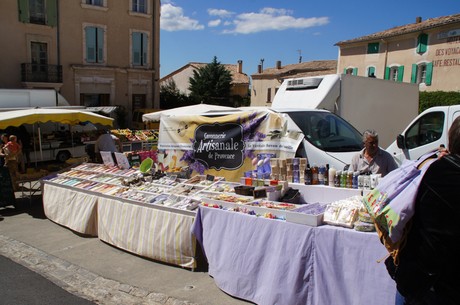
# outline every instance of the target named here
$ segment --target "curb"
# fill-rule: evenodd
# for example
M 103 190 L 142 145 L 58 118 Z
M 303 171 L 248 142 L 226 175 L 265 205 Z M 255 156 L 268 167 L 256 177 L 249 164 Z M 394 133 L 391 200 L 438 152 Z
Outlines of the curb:
M 197 305 L 199 304 L 178 300 L 156 292 L 152 292 L 142 288 L 125 284 L 109 279 L 100 276 L 90 271 L 64 260 L 44 252 L 24 243 L 0 234 L 0 254 L 16 262 L 41 275 L 63 289 L 77 296 L 88 300 L 97 304 L 112 305 L 124 304 L 125 305 L 139 305 L 143 304 L 148 305 Z

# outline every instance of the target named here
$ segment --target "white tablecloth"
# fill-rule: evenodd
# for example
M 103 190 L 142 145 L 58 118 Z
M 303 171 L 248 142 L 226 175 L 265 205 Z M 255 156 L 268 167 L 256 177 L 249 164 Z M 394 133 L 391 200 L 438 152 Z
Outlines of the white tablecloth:
M 188 268 L 196 268 L 196 262 L 195 254 L 196 246 L 196 241 L 191 232 L 191 227 L 194 220 L 194 216 L 186 215 L 157 209 L 150 207 L 123 202 L 122 200 L 112 199 L 101 197 L 98 201 L 98 235 L 100 239 L 110 244 L 141 256 Z
M 98 196 L 91 194 L 59 186 L 51 185 L 45 182 L 43 186 L 43 205 L 45 214 L 48 219 L 82 234 L 93 236 L 97 236 L 97 204 Z

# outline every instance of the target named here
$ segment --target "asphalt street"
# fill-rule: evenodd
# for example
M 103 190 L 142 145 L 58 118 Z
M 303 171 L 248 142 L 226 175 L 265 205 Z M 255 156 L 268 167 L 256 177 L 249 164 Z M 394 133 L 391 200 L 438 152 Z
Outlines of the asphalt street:
M 74 304 L 137 305 L 145 304 L 158 305 L 247 305 L 252 303 L 230 296 L 218 288 L 212 277 L 208 276 L 206 261 L 201 261 L 198 268 L 194 271 L 147 259 L 106 244 L 96 237 L 83 236 L 46 218 L 41 200 L 41 194 L 36 194 L 31 200 L 16 192 L 17 206 L 0 207 L 0 304 Z
M 0 255 L 0 304 L 10 305 L 15 304 L 44 305 L 60 305 L 64 304 L 71 305 L 86 305 L 97 304 L 68 292 L 42 276 L 17 263 Z

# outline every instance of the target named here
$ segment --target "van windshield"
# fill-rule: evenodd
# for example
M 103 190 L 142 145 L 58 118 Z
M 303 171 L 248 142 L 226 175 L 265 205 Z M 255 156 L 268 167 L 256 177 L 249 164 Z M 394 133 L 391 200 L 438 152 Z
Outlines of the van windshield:
M 351 125 L 346 121 L 333 113 L 327 112 L 321 112 L 317 111 L 313 112 L 305 111 L 298 111 L 296 112 L 286 112 L 303 132 L 306 140 L 316 147 L 327 152 L 342 152 L 359 151 L 363 148 L 362 141 L 362 135 Z

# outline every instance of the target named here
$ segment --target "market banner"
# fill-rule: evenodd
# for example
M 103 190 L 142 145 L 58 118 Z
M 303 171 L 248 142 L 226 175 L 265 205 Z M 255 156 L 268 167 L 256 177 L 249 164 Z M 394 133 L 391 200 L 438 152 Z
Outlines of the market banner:
M 158 146 L 159 151 L 164 153 L 162 165 L 169 171 L 181 170 L 179 168 L 189 166 L 197 174 L 206 174 L 225 177 L 228 181 L 239 181 L 246 171 L 254 170 L 253 159 L 270 157 L 285 158 L 294 157 L 297 149 L 303 138 L 303 134 L 297 127 L 291 128 L 287 115 L 264 109 L 265 110 L 248 110 L 221 116 L 186 115 L 174 116 L 163 116 L 161 119 Z

